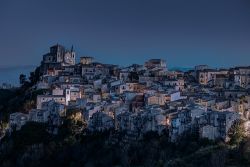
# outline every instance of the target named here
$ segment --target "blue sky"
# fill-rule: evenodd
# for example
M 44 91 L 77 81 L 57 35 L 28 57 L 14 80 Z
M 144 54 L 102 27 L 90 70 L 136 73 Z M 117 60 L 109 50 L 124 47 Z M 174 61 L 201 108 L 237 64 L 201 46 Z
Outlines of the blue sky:
M 250 65 L 250 0 L 244 0 L 136 0 L 42 0 L 0 0 L 0 18 L 1 22 L 0 33 L 0 59 L 0 67 L 31 65 L 39 65 L 43 54 L 47 53 L 50 46 L 57 43 L 62 44 L 69 48 L 74 45 L 78 57 L 86 55 L 93 56 L 99 61 L 106 63 L 111 63 L 125 65 L 132 63 L 137 63 L 141 64 L 146 60 L 150 58 L 162 58 L 167 60 L 168 66 L 173 67 L 191 67 L 197 64 L 206 64 L 216 67 L 221 66 Z

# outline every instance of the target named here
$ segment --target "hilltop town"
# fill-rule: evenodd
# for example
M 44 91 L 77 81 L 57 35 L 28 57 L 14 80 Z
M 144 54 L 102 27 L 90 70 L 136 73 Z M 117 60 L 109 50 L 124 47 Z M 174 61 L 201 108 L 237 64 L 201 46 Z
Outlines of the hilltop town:
M 88 56 L 80 57 L 80 62 L 77 62 L 76 55 L 73 46 L 69 51 L 63 46 L 58 44 L 51 47 L 48 53 L 43 55 L 41 64 L 31 75 L 28 80 L 25 75 L 20 75 L 20 80 L 21 88 L 26 90 L 25 95 L 34 96 L 34 100 L 24 106 L 23 111 L 11 111 L 5 127 L 1 129 L 1 139 L 7 137 L 22 130 L 26 125 L 32 126 L 35 123 L 46 125 L 46 133 L 57 136 L 65 126 L 68 120 L 71 120 L 70 128 L 74 135 L 86 135 L 108 132 L 108 137 L 107 142 L 112 145 L 118 145 L 125 147 L 129 143 L 135 143 L 141 140 L 149 133 L 153 133 L 159 136 L 165 136 L 166 142 L 173 143 L 180 143 L 184 136 L 192 135 L 200 139 L 206 139 L 210 141 L 214 141 L 229 142 L 236 133 L 235 129 L 239 126 L 245 137 L 249 135 L 250 131 L 250 66 L 238 67 L 234 67 L 227 69 L 213 69 L 206 65 L 201 65 L 195 66 L 193 70 L 185 71 L 172 71 L 168 70 L 166 61 L 161 59 L 153 59 L 149 60 L 142 65 L 134 64 L 130 66 L 122 68 L 116 65 L 96 62 L 94 58 Z M 37 130 L 31 133 L 39 133 Z
M 63 46 L 57 44 L 51 47 L 49 53 L 44 55 L 41 64 L 39 81 L 32 87 L 37 90 L 46 90 L 44 93 L 36 97 L 36 108 L 31 109 L 28 113 L 16 112 L 10 114 L 9 121 L 9 128 L 18 130 L 28 122 L 37 122 L 48 123 L 55 127 L 52 133 L 56 133 L 57 128 L 63 124 L 63 119 L 69 112 L 76 111 L 73 118 L 84 122 L 84 128 L 80 130 L 98 131 L 102 131 L 110 129 L 126 132 L 127 139 L 139 139 L 145 132 L 154 131 L 160 134 L 164 132 L 169 132 L 169 140 L 174 142 L 183 134 L 187 132 L 192 133 L 196 133 L 202 138 L 207 138 L 211 140 L 221 139 L 224 141 L 228 141 L 228 133 L 232 125 L 239 120 L 243 120 L 247 133 L 249 128 L 250 98 L 249 94 L 250 82 L 250 67 L 238 67 L 227 69 L 211 69 L 206 65 L 200 65 L 187 72 L 177 71 L 168 71 L 166 61 L 159 59 L 152 59 L 141 65 L 134 64 L 124 68 L 120 68 L 116 65 L 95 62 L 93 57 L 80 57 L 80 62 L 76 63 L 76 54 L 72 47 L 69 51 Z

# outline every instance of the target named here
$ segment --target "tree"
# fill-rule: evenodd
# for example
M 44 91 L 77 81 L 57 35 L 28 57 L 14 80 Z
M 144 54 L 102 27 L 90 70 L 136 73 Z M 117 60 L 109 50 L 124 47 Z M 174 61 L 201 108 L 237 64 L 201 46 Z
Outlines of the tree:
M 29 79 L 32 85 L 36 84 L 39 80 L 40 78 L 40 67 L 37 67 L 34 72 L 31 72 L 30 75 Z
M 25 83 L 27 79 L 26 80 L 26 75 L 22 74 L 20 74 L 19 79 L 20 84 L 23 85 L 25 84 L 23 83 Z
M 35 76 L 35 73 L 34 72 L 30 72 L 30 76 L 29 79 L 32 84 L 35 83 L 35 78 L 36 80 Z
M 12 133 L 12 137 L 16 146 L 22 148 L 25 146 L 29 145 L 42 143 L 47 142 L 50 140 L 50 136 L 48 132 L 46 131 L 47 127 L 47 125 L 42 123 L 32 122 L 28 122 L 23 126 L 22 126 L 21 130 Z
M 131 81 L 138 81 L 139 80 L 139 76 L 138 73 L 133 71 L 134 72 L 130 72 L 128 77 L 130 80 Z
M 30 111 L 32 109 L 36 107 L 35 101 L 33 100 L 27 100 L 23 105 L 24 110 L 26 111 Z
M 237 120 L 232 126 L 229 131 L 229 135 L 228 135 L 230 139 L 229 144 L 237 146 L 239 146 L 241 142 L 242 142 L 245 137 L 244 121 L 242 120 Z
M 249 137 L 243 145 L 241 149 L 242 155 L 242 156 L 244 159 L 245 160 L 249 163 L 247 164 L 250 164 L 250 140 Z

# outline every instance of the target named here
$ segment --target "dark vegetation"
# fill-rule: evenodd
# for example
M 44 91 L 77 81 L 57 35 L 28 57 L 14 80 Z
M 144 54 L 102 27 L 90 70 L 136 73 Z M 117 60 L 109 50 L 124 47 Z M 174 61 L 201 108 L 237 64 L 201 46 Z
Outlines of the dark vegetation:
M 40 73 L 40 69 L 38 66 L 35 71 L 30 73 L 29 79 L 27 79 L 25 75 L 21 74 L 19 78 L 21 87 L 17 88 L 10 89 L 8 90 L 4 89 L 0 89 L 0 122 L 7 122 L 8 120 L 9 114 L 15 112 L 27 112 L 31 109 L 36 107 L 36 99 L 37 95 L 42 94 L 47 91 L 45 90 L 36 90 L 32 87 L 39 81 Z
M 11 136 L 5 137 L 0 145 L 0 166 L 5 167 L 18 166 L 25 167 L 34 166 L 38 167 L 47 166 L 130 166 L 151 166 L 190 167 L 211 167 L 240 166 L 244 167 L 250 165 L 250 139 L 244 138 L 240 142 L 233 143 L 213 142 L 206 139 L 199 139 L 195 136 L 189 135 L 183 136 L 178 143 L 169 143 L 167 134 L 159 136 L 156 132 L 150 132 L 144 135 L 144 137 L 138 141 L 128 142 L 123 142 L 124 134 L 113 131 L 108 131 L 95 133 L 85 132 L 76 134 L 74 131 L 75 123 L 68 118 L 64 125 L 59 130 L 58 135 L 52 135 L 47 132 L 47 125 L 38 123 L 28 123 L 19 131 L 14 132 Z M 114 138 L 119 139 L 114 142 Z

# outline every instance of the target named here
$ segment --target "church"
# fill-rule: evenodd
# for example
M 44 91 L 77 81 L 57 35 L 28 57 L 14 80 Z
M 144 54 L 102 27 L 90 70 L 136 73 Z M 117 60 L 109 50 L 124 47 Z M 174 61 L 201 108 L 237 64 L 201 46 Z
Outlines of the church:
M 75 53 L 72 45 L 71 50 L 67 50 L 64 46 L 58 44 L 51 47 L 50 48 L 50 52 L 44 55 L 43 54 L 43 59 L 41 63 L 41 73 L 43 74 L 47 74 L 52 73 L 56 70 L 61 69 L 62 67 L 75 65 Z

